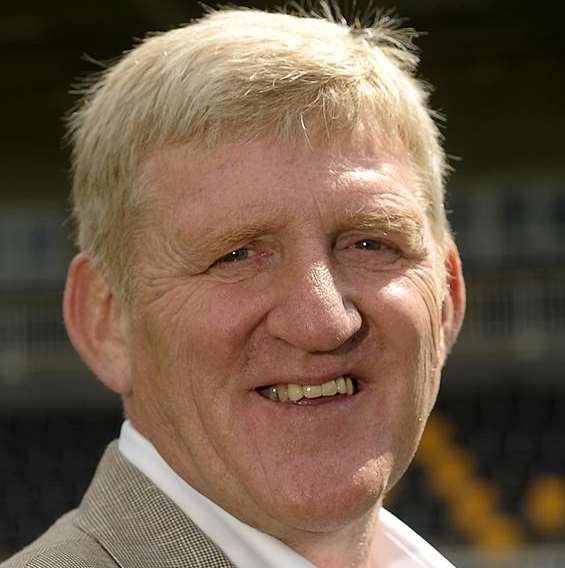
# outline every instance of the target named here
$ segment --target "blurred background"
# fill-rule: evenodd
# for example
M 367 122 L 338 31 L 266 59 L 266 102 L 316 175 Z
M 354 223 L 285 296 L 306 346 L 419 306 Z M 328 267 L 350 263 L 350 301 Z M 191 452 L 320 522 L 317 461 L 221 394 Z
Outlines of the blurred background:
M 423 52 L 421 74 L 435 86 L 431 105 L 446 115 L 446 143 L 455 171 L 449 182 L 449 208 L 463 257 L 468 287 L 468 313 L 463 335 L 448 364 L 439 401 L 413 467 L 389 498 L 389 507 L 459 566 L 565 567 L 565 142 L 565 39 L 563 28 L 565 4 L 556 0 L 530 4 L 527 9 L 502 0 L 384 0 L 382 7 L 396 7 L 408 25 L 426 33 L 417 40 Z M 75 101 L 69 91 L 76 78 L 99 69 L 90 59 L 107 60 L 117 56 L 148 31 L 165 30 L 201 14 L 197 3 L 183 0 L 104 0 L 76 2 L 30 0 L 0 5 L 1 124 L 0 163 L 0 560 L 36 537 L 64 511 L 77 505 L 105 445 L 117 434 L 121 419 L 120 403 L 101 388 L 70 348 L 62 322 L 60 305 L 66 266 L 73 251 L 68 222 L 68 150 L 62 145 L 62 117 Z M 249 1 L 245 5 L 274 6 L 274 2 Z

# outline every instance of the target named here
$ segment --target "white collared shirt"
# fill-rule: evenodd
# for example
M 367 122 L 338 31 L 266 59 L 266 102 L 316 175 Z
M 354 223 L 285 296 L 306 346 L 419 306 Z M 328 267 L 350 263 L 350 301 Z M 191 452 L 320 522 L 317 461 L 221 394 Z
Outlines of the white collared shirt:
M 160 455 L 152 444 L 137 431 L 129 421 L 125 421 L 121 429 L 119 448 L 122 454 L 143 473 L 189 517 L 224 553 L 236 566 L 246 568 L 316 568 L 311 563 L 280 541 L 240 521 L 191 487 L 188 483 L 178 476 Z M 409 528 L 382 507 L 378 517 L 379 567 L 394 568 L 454 568 L 452 564 Z

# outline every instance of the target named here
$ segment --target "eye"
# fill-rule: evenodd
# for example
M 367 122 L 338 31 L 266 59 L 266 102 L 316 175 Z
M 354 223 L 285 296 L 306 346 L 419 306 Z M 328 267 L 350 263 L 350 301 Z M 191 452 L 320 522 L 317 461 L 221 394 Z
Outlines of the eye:
M 248 248 L 238 248 L 230 252 L 222 257 L 216 262 L 217 264 L 224 263 L 234 263 L 242 261 L 254 256 L 254 253 Z
M 397 261 L 401 256 L 401 251 L 394 245 L 381 238 L 362 238 L 352 242 L 348 245 L 347 249 L 353 254 L 352 258 L 356 258 L 365 267 L 371 266 L 376 268 L 391 265 Z
M 375 239 L 363 239 L 354 243 L 353 247 L 358 249 L 372 251 L 377 251 L 384 250 L 390 248 L 386 244 L 379 240 Z
M 212 263 L 207 270 L 208 274 L 219 278 L 226 282 L 236 282 L 253 277 L 261 272 L 265 267 L 268 261 L 268 253 L 257 243 L 252 243 L 241 247 L 233 249 Z

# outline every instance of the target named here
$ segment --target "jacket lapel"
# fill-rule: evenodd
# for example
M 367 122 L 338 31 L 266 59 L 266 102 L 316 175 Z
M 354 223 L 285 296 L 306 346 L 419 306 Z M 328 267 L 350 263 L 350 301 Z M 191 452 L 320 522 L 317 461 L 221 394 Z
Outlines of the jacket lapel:
M 163 493 L 119 452 L 116 440 L 107 449 L 99 465 L 93 480 L 79 508 L 77 521 L 80 528 L 92 536 L 114 559 L 121 568 L 147 568 L 153 566 L 172 568 L 235 568 L 218 547 Z

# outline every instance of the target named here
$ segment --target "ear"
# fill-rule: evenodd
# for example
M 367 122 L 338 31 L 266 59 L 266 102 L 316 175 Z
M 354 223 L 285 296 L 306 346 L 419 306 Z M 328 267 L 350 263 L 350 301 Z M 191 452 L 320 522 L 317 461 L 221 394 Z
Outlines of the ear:
M 458 336 L 464 319 L 466 300 L 466 294 L 461 262 L 457 248 L 453 240 L 451 238 L 448 246 L 446 258 L 447 290 L 442 309 L 443 351 L 443 355 L 444 361 L 455 342 Z
M 96 268 L 86 254 L 80 253 L 73 259 L 69 268 L 64 295 L 63 308 L 64 319 L 68 335 L 74 347 L 83 360 L 98 378 L 111 390 L 123 396 L 131 392 L 131 375 L 128 345 L 128 313 L 113 292 L 100 270 Z

